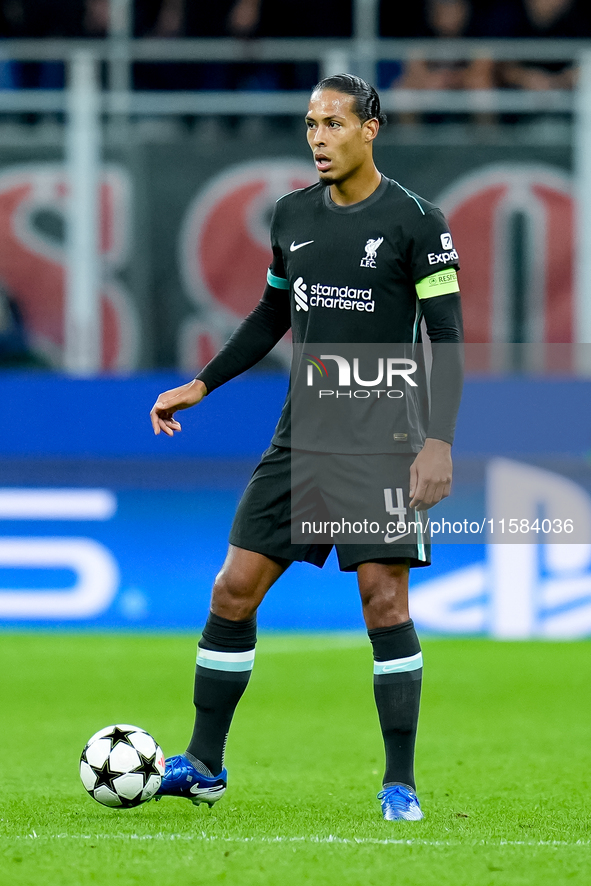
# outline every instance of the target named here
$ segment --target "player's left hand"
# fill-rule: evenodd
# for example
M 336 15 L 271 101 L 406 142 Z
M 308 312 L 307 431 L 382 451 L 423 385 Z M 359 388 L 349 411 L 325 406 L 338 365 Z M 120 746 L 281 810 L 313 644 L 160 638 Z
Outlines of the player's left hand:
M 418 454 L 410 468 L 410 507 L 419 510 L 428 510 L 450 494 L 452 477 L 451 445 L 446 442 L 432 438 L 427 438 L 423 448 Z

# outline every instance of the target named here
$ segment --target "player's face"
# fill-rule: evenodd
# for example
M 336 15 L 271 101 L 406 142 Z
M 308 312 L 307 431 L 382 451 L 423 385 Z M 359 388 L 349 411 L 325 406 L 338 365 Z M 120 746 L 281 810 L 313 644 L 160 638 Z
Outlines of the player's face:
M 334 90 L 321 90 L 312 94 L 306 119 L 307 139 L 314 155 L 315 164 L 321 181 L 327 185 L 340 183 L 355 174 L 371 157 L 370 145 L 377 131 L 377 120 L 362 122 L 352 110 L 355 101 L 354 97 Z

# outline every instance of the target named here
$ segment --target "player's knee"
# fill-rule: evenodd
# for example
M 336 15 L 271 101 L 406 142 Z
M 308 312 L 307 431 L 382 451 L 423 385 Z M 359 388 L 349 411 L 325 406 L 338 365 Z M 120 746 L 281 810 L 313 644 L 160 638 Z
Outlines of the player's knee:
M 366 616 L 371 613 L 372 621 L 385 619 L 385 623 L 394 624 L 408 619 L 408 565 L 404 563 L 397 564 L 383 564 L 383 568 L 358 570 L 359 588 L 363 610 Z
M 222 569 L 215 579 L 212 597 L 214 611 L 223 616 L 235 620 L 241 620 L 249 618 L 253 615 L 257 607 L 257 598 L 256 589 L 250 587 L 243 577 L 229 570 Z
M 406 598 L 399 597 L 391 594 L 376 594 L 365 598 L 362 595 L 362 606 L 364 619 L 368 628 L 381 627 L 387 627 L 406 622 L 409 618 L 408 602 Z
M 370 606 L 380 606 L 395 599 L 397 595 L 395 587 L 387 587 L 377 582 L 369 582 L 358 589 L 361 596 L 361 601 L 364 609 Z

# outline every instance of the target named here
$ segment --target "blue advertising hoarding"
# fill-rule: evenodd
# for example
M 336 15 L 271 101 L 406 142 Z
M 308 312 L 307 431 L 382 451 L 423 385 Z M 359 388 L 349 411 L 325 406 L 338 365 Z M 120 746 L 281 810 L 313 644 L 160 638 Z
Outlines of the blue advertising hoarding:
M 211 584 L 222 562 L 234 509 L 258 456 L 268 444 L 287 387 L 286 377 L 251 375 L 233 381 L 181 418 L 184 432 L 173 439 L 153 436 L 147 414 L 157 394 L 184 381 L 173 375 L 87 380 L 17 374 L 4 376 L 5 414 L 19 417 L 0 439 L 0 623 L 6 626 L 177 629 L 199 630 L 207 613 Z M 432 568 L 413 571 L 412 613 L 420 629 L 442 633 L 490 634 L 503 637 L 555 637 L 591 635 L 591 544 L 549 544 L 543 520 L 567 512 L 585 532 L 591 525 L 591 412 L 579 409 L 591 392 L 591 383 L 582 380 L 469 380 L 461 408 L 455 451 L 456 475 L 453 496 L 431 512 L 435 538 Z M 333 555 L 323 570 L 295 563 L 270 592 L 260 611 L 260 626 L 281 629 L 347 629 L 363 627 L 354 575 L 341 575 Z M 499 534 L 502 520 L 515 500 L 529 509 L 531 527 L 539 516 L 538 530 L 510 532 L 508 522 L 500 544 L 489 536 L 491 519 Z M 461 524 L 470 543 L 454 544 L 454 529 L 439 537 L 444 519 L 450 527 Z

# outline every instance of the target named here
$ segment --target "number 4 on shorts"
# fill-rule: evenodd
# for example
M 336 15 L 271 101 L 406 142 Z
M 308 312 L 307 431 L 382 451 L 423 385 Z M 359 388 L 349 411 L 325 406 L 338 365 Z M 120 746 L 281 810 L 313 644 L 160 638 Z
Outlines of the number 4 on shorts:
M 398 517 L 398 522 L 404 522 L 404 516 L 406 515 L 407 511 L 404 505 L 402 488 L 396 488 L 396 500 L 397 506 L 394 508 L 392 489 L 390 488 L 385 488 L 384 491 L 385 509 L 388 514 Z

